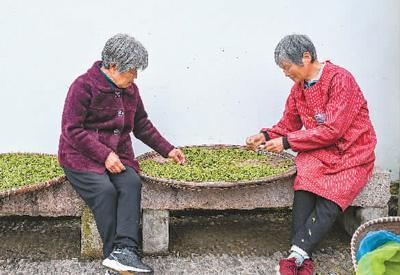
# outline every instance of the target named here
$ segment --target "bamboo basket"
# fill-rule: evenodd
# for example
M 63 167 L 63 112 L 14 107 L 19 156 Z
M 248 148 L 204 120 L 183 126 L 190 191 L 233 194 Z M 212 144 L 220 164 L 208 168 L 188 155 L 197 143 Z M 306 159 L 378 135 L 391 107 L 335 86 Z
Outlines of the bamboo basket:
M 140 175 L 143 181 L 147 183 L 153 183 L 176 188 L 197 190 L 204 189 L 225 189 L 229 188 L 252 187 L 271 183 L 293 177 L 296 173 L 296 169 L 293 161 L 293 165 L 285 172 L 281 174 L 258 179 L 256 180 L 234 181 L 197 182 L 161 178 L 148 175 L 141 171 Z M 244 149 L 246 146 L 234 145 L 217 144 L 215 145 L 198 145 L 181 147 L 180 149 L 198 147 L 214 149 L 227 148 L 237 148 Z M 277 160 L 287 159 L 294 160 L 294 156 L 284 152 L 278 154 L 262 150 L 260 152 L 272 157 Z M 141 155 L 137 159 L 138 161 L 158 158 L 161 156 L 156 152 L 152 151 Z
M 13 188 L 8 189 L 4 190 L 0 190 L 0 198 L 2 198 L 30 192 L 32 192 L 48 188 L 51 186 L 65 182 L 66 179 L 65 176 L 58 176 L 60 177 L 53 178 L 43 182 L 29 184 L 29 185 Z M 50 156 L 55 156 L 51 154 L 35 153 L 11 153 L 16 155 L 21 154 L 41 155 Z M 10 154 L 8 153 L 2 153 L 1 155 Z

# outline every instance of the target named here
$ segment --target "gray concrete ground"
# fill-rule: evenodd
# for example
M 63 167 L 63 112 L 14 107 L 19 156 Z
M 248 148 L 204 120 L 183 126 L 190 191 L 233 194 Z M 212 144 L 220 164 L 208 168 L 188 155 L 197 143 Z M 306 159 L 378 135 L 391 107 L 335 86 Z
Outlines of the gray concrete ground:
M 143 260 L 155 268 L 155 274 L 274 274 L 274 269 L 279 259 L 285 256 L 289 245 L 290 223 L 291 216 L 289 210 L 254 210 L 252 211 L 174 212 L 171 219 L 170 254 L 162 256 L 146 256 Z M 64 218 L 60 219 L 41 219 L 25 217 L 14 218 L 0 218 L 0 274 L 106 274 L 106 269 L 101 266 L 100 260 L 94 260 L 90 261 L 79 259 L 80 235 L 79 219 Z M 339 226 L 335 226 L 315 253 L 314 258 L 319 274 L 352 274 L 349 244 L 350 238 Z

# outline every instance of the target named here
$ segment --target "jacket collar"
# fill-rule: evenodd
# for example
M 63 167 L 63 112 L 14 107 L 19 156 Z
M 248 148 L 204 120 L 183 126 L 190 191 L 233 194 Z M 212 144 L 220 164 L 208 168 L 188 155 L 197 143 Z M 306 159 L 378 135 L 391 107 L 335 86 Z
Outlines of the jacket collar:
M 330 73 L 332 68 L 332 64 L 330 60 L 326 60 L 323 62 L 324 64 L 319 73 L 319 79 L 310 85 L 310 82 L 307 86 L 306 83 L 306 81 L 304 80 L 297 84 L 294 85 L 298 85 L 300 89 L 305 89 L 310 87 L 317 83 L 318 81 L 322 83 Z
M 97 88 L 103 92 L 108 93 L 122 92 L 131 95 L 133 95 L 135 91 L 136 86 L 137 85 L 133 84 L 129 87 L 125 89 L 119 88 L 116 86 L 111 84 L 103 74 L 100 69 L 102 64 L 102 62 L 100 61 L 96 61 L 93 65 L 87 72 L 88 76 L 93 83 Z

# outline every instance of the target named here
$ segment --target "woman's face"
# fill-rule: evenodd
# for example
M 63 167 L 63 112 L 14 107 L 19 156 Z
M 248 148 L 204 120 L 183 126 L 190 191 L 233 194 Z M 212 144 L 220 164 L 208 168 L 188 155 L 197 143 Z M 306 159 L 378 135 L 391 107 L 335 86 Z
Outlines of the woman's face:
M 280 66 L 280 67 L 283 71 L 286 77 L 288 77 L 294 81 L 294 82 L 298 83 L 306 79 L 307 71 L 304 65 L 302 66 L 287 62 L 282 62 Z
M 125 72 L 119 73 L 115 66 L 110 66 L 109 73 L 110 71 L 110 76 L 114 83 L 114 84 L 120 88 L 127 88 L 134 83 L 134 81 L 137 77 L 137 70 L 135 69 L 131 69 Z
M 302 65 L 297 65 L 288 61 L 284 61 L 279 65 L 282 70 L 283 70 L 284 74 L 295 82 L 298 83 L 302 82 L 302 81 L 307 79 L 312 71 L 312 61 L 311 54 L 308 52 L 304 52 L 302 60 Z

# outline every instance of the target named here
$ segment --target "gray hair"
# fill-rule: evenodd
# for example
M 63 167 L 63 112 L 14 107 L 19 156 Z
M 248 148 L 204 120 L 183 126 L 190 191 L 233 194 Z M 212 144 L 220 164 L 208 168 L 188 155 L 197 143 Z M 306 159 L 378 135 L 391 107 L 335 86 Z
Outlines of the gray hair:
M 137 69 L 144 70 L 148 65 L 148 55 L 147 51 L 142 44 L 133 37 L 126 34 L 117 34 L 107 40 L 102 52 L 102 58 L 103 66 L 108 69 L 110 65 L 115 65 L 119 72 L 125 72 L 131 69 Z
M 302 59 L 305 52 L 309 52 L 311 56 L 311 62 L 314 62 L 317 58 L 316 50 L 312 42 L 308 36 L 304 35 L 296 34 L 291 34 L 293 35 L 288 35 L 281 39 L 275 49 L 275 61 L 277 65 L 281 65 L 285 61 L 298 65 L 303 65 Z

